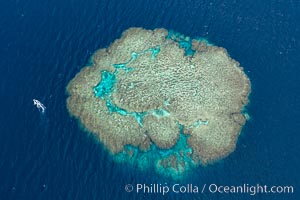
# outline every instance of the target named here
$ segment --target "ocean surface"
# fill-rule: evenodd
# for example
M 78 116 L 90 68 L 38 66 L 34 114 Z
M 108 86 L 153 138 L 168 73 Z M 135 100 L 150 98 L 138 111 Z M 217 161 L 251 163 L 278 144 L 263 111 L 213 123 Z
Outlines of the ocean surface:
M 212 1 L 186 0 L 44 0 L 1 0 L 0 5 L 0 166 L 0 200 L 46 199 L 57 200 L 168 199 L 218 199 L 222 200 L 237 199 L 282 199 L 295 200 L 300 199 L 300 67 L 300 2 L 295 0 L 232 0 Z M 163 27 L 193 37 L 204 37 L 214 44 L 226 48 L 231 56 L 243 66 L 252 83 L 252 91 L 247 111 L 251 118 L 246 124 L 238 141 L 236 151 L 221 161 L 212 165 L 197 168 L 181 181 L 177 181 L 160 176 L 150 170 L 142 172 L 131 165 L 115 163 L 101 144 L 97 143 L 93 137 L 82 130 L 75 119 L 69 116 L 66 106 L 66 85 L 89 60 L 94 51 L 108 46 L 129 27 L 140 27 L 151 29 Z M 240 194 L 214 193 L 206 190 L 202 193 L 201 188 L 212 184 L 231 186 L 244 185 L 293 186 L 294 193 L 260 194 L 252 195 L 248 193 Z M 171 192 L 167 194 L 144 192 L 126 192 L 125 187 L 128 183 L 134 187 L 138 184 L 161 184 L 171 187 L 175 184 L 199 186 L 199 193 L 177 193 Z M 45 113 L 41 113 L 33 104 L 33 98 L 40 100 L 47 108 Z

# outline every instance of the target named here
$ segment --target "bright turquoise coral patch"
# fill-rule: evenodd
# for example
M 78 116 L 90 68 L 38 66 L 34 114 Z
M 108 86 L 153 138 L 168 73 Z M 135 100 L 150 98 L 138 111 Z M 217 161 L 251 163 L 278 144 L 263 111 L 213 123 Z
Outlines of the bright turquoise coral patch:
M 111 93 L 113 89 L 113 87 L 116 81 L 116 78 L 114 74 L 107 71 L 102 71 L 101 74 L 101 82 L 95 87 L 94 88 L 94 92 L 97 97 L 103 98 Z

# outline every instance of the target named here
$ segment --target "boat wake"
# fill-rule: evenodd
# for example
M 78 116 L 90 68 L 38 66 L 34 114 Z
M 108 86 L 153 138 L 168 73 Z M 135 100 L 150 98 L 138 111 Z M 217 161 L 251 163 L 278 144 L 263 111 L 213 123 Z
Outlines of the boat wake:
M 41 113 L 45 113 L 46 109 L 46 108 L 39 100 L 35 99 L 33 99 L 33 101 L 34 105 L 38 108 Z
M 34 104 L 39 111 L 40 115 L 40 124 L 44 129 L 45 131 L 48 130 L 49 124 L 49 120 L 47 116 L 46 115 L 46 106 L 38 100 L 37 99 L 33 99 L 33 106 Z

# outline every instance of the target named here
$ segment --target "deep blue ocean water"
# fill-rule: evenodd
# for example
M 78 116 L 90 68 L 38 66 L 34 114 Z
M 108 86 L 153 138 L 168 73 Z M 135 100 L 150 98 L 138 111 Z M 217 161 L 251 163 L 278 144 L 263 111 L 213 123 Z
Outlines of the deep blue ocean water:
M 163 0 L 159 1 L 149 0 L 88 0 L 51 0 L 10 0 L 0 2 L 0 192 L 0 200 L 15 199 L 109 199 L 244 199 L 300 199 L 300 146 L 300 117 L 300 68 L 300 2 L 295 0 L 275 0 L 263 1 L 255 0 L 233 1 Z M 242 64 L 252 83 L 252 92 L 247 110 L 252 119 L 247 122 L 239 139 L 236 151 L 222 161 L 210 166 L 197 168 L 182 181 L 175 181 L 162 177 L 151 171 L 142 172 L 129 165 L 115 163 L 102 146 L 79 127 L 77 121 L 69 116 L 65 104 L 67 96 L 65 89 L 67 84 L 89 60 L 95 50 L 108 46 L 128 28 L 134 26 L 150 29 L 161 27 L 193 37 L 205 37 L 214 44 L 226 48 L 231 56 Z M 202 194 L 180 194 L 170 193 L 164 196 L 157 194 L 128 193 L 124 190 L 125 184 L 149 184 L 192 184 L 200 187 L 204 184 L 235 185 L 290 185 L 294 187 L 294 194 L 260 194 L 252 196 L 248 194 L 213 194 L 207 191 Z M 33 105 L 32 98 L 40 99 L 48 109 L 42 115 Z

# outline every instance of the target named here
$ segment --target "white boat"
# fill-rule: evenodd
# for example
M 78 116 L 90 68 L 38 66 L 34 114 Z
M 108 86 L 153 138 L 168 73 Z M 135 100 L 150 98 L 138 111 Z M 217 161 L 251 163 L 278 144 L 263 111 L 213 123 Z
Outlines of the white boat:
M 33 102 L 36 107 L 43 113 L 45 112 L 46 108 L 39 100 L 33 99 Z

